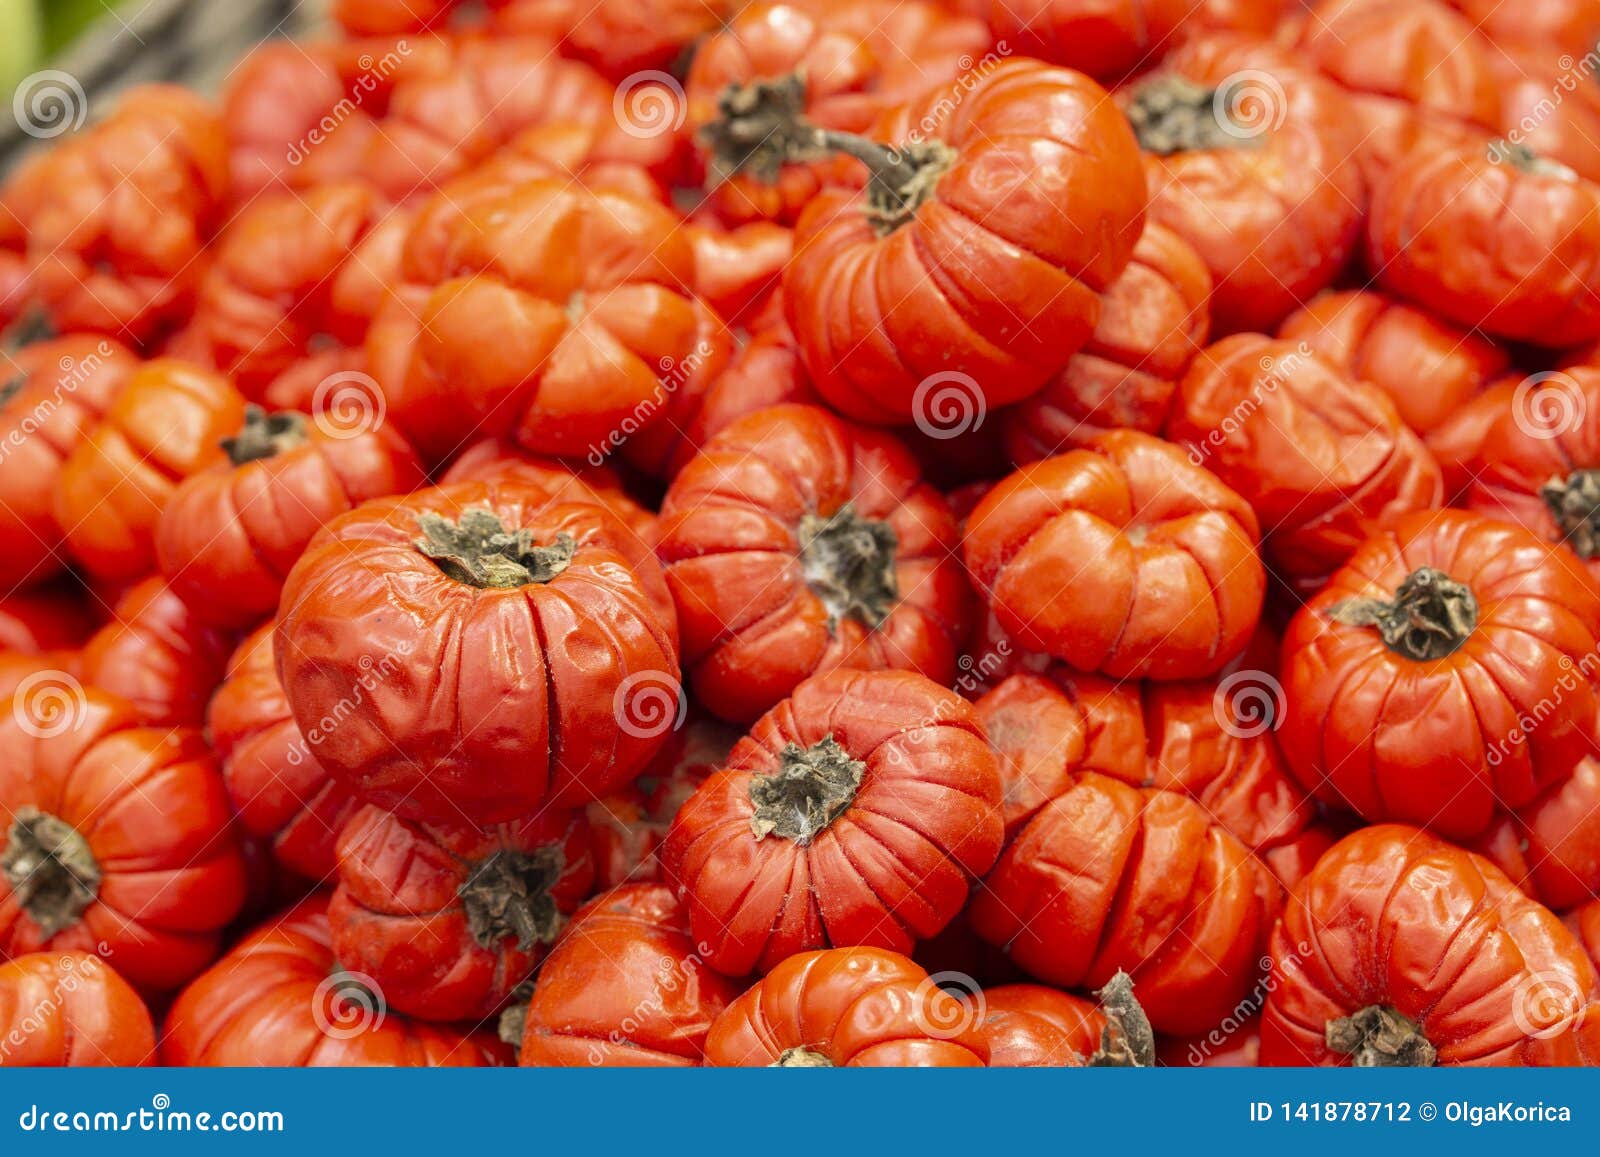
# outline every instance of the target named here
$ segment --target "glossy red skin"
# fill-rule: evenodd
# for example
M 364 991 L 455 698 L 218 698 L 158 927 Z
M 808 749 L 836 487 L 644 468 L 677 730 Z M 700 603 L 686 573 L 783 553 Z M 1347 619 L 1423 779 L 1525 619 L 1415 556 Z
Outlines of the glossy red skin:
M 686 910 L 664 884 L 634 883 L 600 894 L 578 911 L 542 966 L 527 1013 L 519 1060 L 521 1066 L 690 1067 L 702 1064 L 706 1035 L 714 1019 L 739 995 L 740 985 L 705 966 L 702 949 L 690 935 Z
M 767 0 L 744 7 L 729 24 L 697 45 L 685 82 L 686 132 L 695 133 L 719 117 L 718 102 L 730 86 L 775 81 L 798 74 L 805 80 L 804 114 L 808 122 L 834 131 L 866 133 L 885 112 L 936 84 L 947 84 L 970 70 L 992 46 L 990 31 L 981 21 L 922 0 L 899 3 L 871 0 L 811 0 L 799 5 L 781 0 Z M 740 172 L 715 185 L 708 200 L 716 213 L 732 223 L 768 219 L 792 226 L 808 202 L 829 182 L 827 162 L 785 164 L 771 183 Z
M 137 343 L 147 340 L 187 313 L 203 264 L 201 253 L 220 221 L 227 190 L 228 162 L 223 121 L 201 97 L 174 86 L 146 85 L 127 92 L 107 118 L 45 151 L 16 174 L 9 200 L 28 233 L 28 256 L 35 266 L 30 286 L 58 332 L 93 331 Z
M 1477 28 L 1496 42 L 1514 44 L 1532 44 L 1581 56 L 1592 49 L 1600 38 L 1600 4 L 1592 0 L 1528 0 L 1510 9 L 1494 0 L 1452 0 L 1453 5 L 1473 22 Z
M 233 834 L 225 791 L 205 741 L 197 730 L 142 727 L 132 707 L 90 686 L 68 705 L 73 723 L 57 734 L 35 739 L 22 726 L 33 717 L 20 699 L 0 717 L 0 813 L 10 817 L 28 805 L 68 823 L 85 839 L 103 874 L 97 894 L 75 923 L 48 937 L 17 901 L 8 882 L 0 875 L 0 952 L 13 956 L 36 951 L 91 951 L 110 959 L 128 981 L 146 992 L 168 990 L 186 981 L 211 961 L 221 942 L 221 932 L 244 902 L 244 866 Z M 53 732 L 63 717 L 39 716 Z M 9 827 L 0 840 L 10 843 Z
M 472 37 L 452 39 L 446 58 L 428 68 L 408 69 L 391 91 L 385 114 L 365 129 L 359 117 L 346 121 L 332 136 L 349 132 L 359 138 L 353 145 L 338 145 L 356 154 L 356 174 L 371 182 L 395 204 L 428 192 L 490 158 L 526 130 L 548 125 L 577 123 L 592 128 L 598 135 L 591 154 L 596 160 L 629 160 L 650 166 L 662 165 L 678 147 L 670 135 L 653 137 L 628 134 L 613 110 L 614 87 L 585 64 L 554 53 L 546 37 Z
M 1444 478 L 1446 497 L 1458 504 L 1472 481 L 1477 459 L 1490 429 L 1508 412 L 1524 379 L 1514 373 L 1497 380 L 1463 404 L 1448 418 L 1426 436 L 1425 443 L 1439 464 Z
M 340 331 L 328 297 L 330 286 L 381 210 L 376 195 L 364 184 L 352 181 L 296 192 L 264 195 L 243 209 L 216 240 L 212 260 L 201 283 L 192 324 L 210 351 L 210 363 L 231 376 L 246 395 L 257 400 L 271 380 L 308 352 L 314 340 L 326 334 L 344 341 L 360 340 L 359 330 Z
M 1276 872 L 1275 853 L 1282 850 L 1290 878 L 1282 881 L 1291 886 L 1304 870 L 1304 853 L 1324 850 L 1329 841 L 1313 829 L 1318 810 L 1289 773 L 1270 730 L 1280 703 L 1273 699 L 1271 675 L 1252 673 L 1233 685 L 1214 685 L 1209 682 L 1147 685 L 1144 691 L 1145 722 L 1149 732 L 1149 785 L 1186 794 Z
M 1592 1065 L 1600 1055 L 1600 982 L 1582 946 L 1551 912 L 1522 895 L 1490 862 L 1402 824 L 1378 825 L 1350 835 L 1327 854 L 1292 896 L 1272 943 L 1273 973 L 1261 1027 L 1260 1061 L 1264 1065 L 1338 1065 L 1350 1059 L 1328 1048 L 1324 1035 L 1327 1021 L 1375 1004 L 1389 1006 L 1415 1022 L 1438 1052 L 1438 1065 Z M 1542 999 L 1535 990 L 1542 983 L 1549 988 Z
M 231 659 L 227 675 L 210 700 L 206 724 L 236 816 L 247 833 L 269 842 L 273 858 L 287 870 L 314 880 L 327 880 L 336 870 L 335 843 L 346 822 L 360 806 L 348 789 L 329 776 L 294 722 L 278 677 L 273 652 L 274 623 L 268 622 L 243 641 Z
M 1578 938 L 1592 961 L 1600 962 L 1600 901 L 1593 901 L 1567 915 L 1565 922 Z
M 103 958 L 86 952 L 51 952 L 26 953 L 0 965 L 0 1067 L 58 1067 L 147 1066 L 155 1063 L 156 1041 L 151 1017 L 142 998 Z
M 591 192 L 556 181 L 536 181 L 471 205 L 449 225 L 443 246 L 421 245 L 421 224 L 406 251 L 406 280 L 434 287 L 416 312 L 409 303 L 388 302 L 367 338 L 373 371 L 384 387 L 389 416 L 427 458 L 436 461 L 479 437 L 511 437 L 532 452 L 604 459 L 626 442 L 630 459 L 645 469 L 663 469 L 678 438 L 671 424 L 685 414 L 731 354 L 731 336 L 715 312 L 690 294 L 694 283 L 695 250 L 671 212 L 658 204 L 611 192 Z
M 1252 505 L 1265 533 L 1264 555 L 1279 574 L 1296 585 L 1314 589 L 1372 533 L 1405 512 L 1439 506 L 1443 497 L 1441 471 L 1419 439 L 1401 421 L 1393 404 L 1380 389 L 1344 375 L 1309 349 L 1258 335 L 1239 334 L 1204 349 L 1180 382 L 1166 434 Z
M 1396 164 L 1413 152 L 1454 142 L 1469 142 L 1481 150 L 1500 124 L 1500 99 L 1490 46 L 1472 31 L 1471 23 L 1439 0 L 1323 0 L 1313 6 L 1290 52 L 1334 81 L 1350 96 L 1349 106 L 1362 130 L 1357 146 L 1361 166 L 1374 189 L 1385 180 Z
M 883 949 L 854 947 L 805 952 L 791 956 L 737 999 L 716 1019 L 706 1040 L 706 1065 L 719 1067 L 776 1065 L 786 1050 L 802 1048 L 825 1057 L 832 1067 L 984 1067 L 989 1061 L 988 1041 L 971 1005 L 947 993 L 908 957 Z
M 113 621 L 96 632 L 81 649 L 81 674 L 87 681 L 129 702 L 148 726 L 199 726 L 204 720 L 207 702 L 224 675 L 233 638 L 201 621 L 192 608 L 159 577 L 153 577 L 132 587 L 116 604 Z
M 783 268 L 792 255 L 793 231 L 779 225 L 758 221 L 730 229 L 692 221 L 688 227 L 696 258 L 695 292 L 731 324 L 749 323 L 775 293 Z
M 1152 220 L 1146 227 L 1127 267 L 1102 295 L 1100 320 L 1090 340 L 1042 390 L 1004 412 L 1004 443 L 1014 462 L 1022 464 L 1086 445 L 1092 438 L 1110 429 L 1132 429 L 1157 434 L 1165 422 L 1177 381 L 1208 337 L 1211 274 L 1197 252 L 1177 234 Z
M 231 195 L 235 205 L 247 205 L 262 192 L 273 187 L 300 188 L 312 186 L 331 174 L 330 156 L 339 150 L 311 145 L 313 131 L 322 139 L 322 122 L 342 100 L 351 97 L 323 46 L 272 39 L 255 47 L 237 63 L 224 82 L 220 100 L 221 115 L 227 131 Z
M 225 377 L 176 360 L 162 359 L 146 363 L 130 375 L 98 423 L 74 448 L 61 470 L 55 500 L 55 514 L 74 558 L 97 580 L 123 583 L 143 577 L 155 569 L 155 527 L 161 511 L 180 481 L 225 459 L 220 440 L 233 434 L 243 425 L 245 400 Z
M 540 494 L 511 483 L 459 483 L 366 504 L 328 524 L 295 566 L 285 585 L 275 643 L 279 670 L 293 714 L 331 775 L 406 818 L 497 823 L 531 813 L 541 806 L 575 807 L 606 794 L 637 775 L 663 740 L 651 727 L 618 728 L 614 702 L 626 680 L 668 691 L 678 669 L 675 625 L 662 621 L 650 578 L 636 572 L 627 529 L 594 503 L 546 503 Z M 531 529 L 539 545 L 570 533 L 577 548 L 570 565 L 550 582 L 521 588 L 482 590 L 451 579 L 414 546 L 420 513 L 432 512 L 453 520 L 473 508 L 492 510 L 506 526 Z
M 737 9 L 731 0 L 558 0 L 498 0 L 492 29 L 560 37 L 567 53 L 592 65 L 612 81 L 621 81 L 642 70 L 668 70 L 686 49 L 720 27 Z
M 1390 397 L 1405 424 L 1424 437 L 1451 420 L 1478 392 L 1510 367 L 1508 352 L 1487 339 L 1460 329 L 1422 310 L 1370 290 L 1325 292 L 1286 319 L 1277 332 L 1280 339 L 1296 343 L 1304 341 L 1315 353 L 1353 377 L 1377 386 Z
M 1068 789 L 1079 774 L 1092 771 L 1141 787 L 1147 780 L 1145 729 L 1137 685 L 1113 682 L 1055 665 L 1043 674 L 1012 673 L 974 704 L 979 722 L 998 755 L 1006 833 L 1011 838 L 1050 800 Z
M 1540 493 L 1540 487 L 1553 480 L 1564 480 L 1575 471 L 1600 468 L 1600 367 L 1575 366 L 1541 381 L 1532 393 L 1526 386 L 1488 428 L 1471 467 L 1473 479 L 1464 503 L 1475 512 L 1514 523 L 1552 544 L 1567 542 L 1567 534 Z M 1588 557 L 1583 559 L 1592 574 L 1600 578 L 1600 559 Z
M 1265 89 L 1275 109 L 1271 127 L 1233 147 L 1179 151 L 1166 156 L 1146 154 L 1146 175 L 1150 194 L 1149 219 L 1175 231 L 1196 250 L 1210 270 L 1213 286 L 1209 305 L 1212 335 L 1269 330 L 1301 303 L 1332 283 L 1357 247 L 1366 193 L 1350 154 L 1354 143 L 1343 99 L 1324 82 L 1274 57 L 1252 40 L 1219 38 L 1186 46 L 1174 53 L 1155 76 L 1176 75 L 1213 89 L 1235 83 L 1240 72 L 1265 73 L 1278 90 Z
M 1109 3 L 1084 4 L 1066 0 L 1010 0 L 986 0 L 981 4 L 995 38 L 1014 52 L 1086 72 L 1098 79 L 1107 82 L 1154 65 L 1181 36 L 1186 22 L 1200 5 L 1199 0 L 1113 0 Z
M 1566 170 L 1554 175 L 1524 172 L 1508 161 L 1496 162 L 1479 146 L 1415 154 L 1395 166 L 1391 182 L 1376 189 L 1367 225 L 1367 257 L 1384 287 L 1458 323 L 1498 337 L 1552 347 L 1572 346 L 1600 335 L 1600 186 Z
M 1192 1035 L 1216 1024 L 1245 997 L 1256 978 L 1256 966 L 1281 902 L 1279 885 L 1267 869 L 1199 805 L 1174 792 L 1138 788 L 1088 772 L 1029 819 L 974 895 L 969 915 L 979 936 L 1005 949 L 1031 975 L 1060 987 L 1097 989 L 1121 968 L 1130 974 L 1143 1006 L 1157 1032 Z
M 1589 181 L 1600 181 L 1600 90 L 1585 82 L 1587 76 L 1571 55 L 1554 56 L 1546 42 L 1530 41 L 1523 44 L 1496 44 L 1488 53 L 1496 77 L 1500 100 L 1499 126 L 1502 133 L 1533 150 L 1537 154 L 1566 165 Z M 1577 56 L 1578 60 L 1592 49 L 1594 39 Z M 1595 31 L 1600 35 L 1600 20 Z
M 909 952 L 914 940 L 934 935 L 954 918 L 966 902 L 969 884 L 992 865 L 1004 839 L 997 760 L 969 703 L 922 676 L 906 672 L 843 670 L 810 678 L 758 722 L 730 754 L 726 769 L 711 777 L 678 812 L 661 853 L 664 872 L 686 898 L 696 939 L 704 943 L 707 963 L 728 976 L 771 970 L 786 958 L 809 949 L 858 945 Z M 783 836 L 755 837 L 751 825 L 755 810 L 750 793 L 755 776 L 776 774 L 786 744 L 808 749 L 830 736 L 865 769 L 852 804 L 804 846 Z
M 339 426 L 334 418 L 302 417 L 306 441 L 294 448 L 236 466 L 226 460 L 185 480 L 171 495 L 156 526 L 155 544 L 158 564 L 176 592 L 194 608 L 196 616 L 226 628 L 243 629 L 259 623 L 277 608 L 283 581 L 316 532 L 329 521 L 368 500 L 409 493 L 426 482 L 422 465 L 402 436 L 381 422 L 372 428 Z
M 1170 443 L 1135 431 L 1117 431 L 1098 436 L 1087 448 L 1028 465 L 990 490 L 967 520 L 962 552 L 970 575 L 1005 631 L 1026 648 L 1054 655 L 1078 669 L 1116 677 L 1193 678 L 1215 673 L 1244 647 L 1257 626 L 1267 579 L 1255 548 L 1259 535 L 1256 517 L 1244 499 Z
M 1146 196 L 1136 141 L 1103 90 L 1079 73 L 1013 58 L 960 85 L 954 113 L 935 112 L 957 98 L 937 88 L 889 114 L 872 132 L 875 139 L 898 144 L 915 135 L 953 148 L 957 156 L 909 221 L 882 238 L 873 229 L 862 193 L 841 189 L 824 191 L 809 203 L 796 227 L 795 254 L 784 275 L 784 306 L 808 368 L 822 396 L 847 416 L 880 424 L 907 423 L 915 416 L 917 388 L 933 374 L 966 375 L 976 382 L 984 405 L 992 409 L 1038 391 L 1090 337 L 1099 317 L 1098 295 L 1123 272 L 1142 228 Z
M 161 1062 L 177 1066 L 353 1067 L 357 1066 L 482 1067 L 509 1063 L 511 1051 L 490 1032 L 466 1026 L 426 1023 L 386 1009 L 379 1016 L 370 1004 L 341 996 L 328 979 L 338 967 L 331 949 L 326 897 L 309 899 L 247 934 L 217 964 L 190 984 L 174 1003 L 165 1023 L 161 1045 Z
M 728 756 L 740 736 L 734 729 L 708 718 L 693 718 L 683 727 L 674 731 L 667 743 L 636 780 L 621 791 L 587 805 L 597 889 L 604 890 L 630 883 L 653 882 L 661 878 L 659 850 L 678 811 L 709 776 L 727 764 Z
M 753 331 L 706 390 L 698 410 L 681 443 L 682 452 L 673 467 L 674 478 L 709 439 L 747 415 L 774 405 L 797 404 L 819 406 L 823 404 L 804 368 L 797 343 L 786 322 L 779 318 L 774 324 Z
M 1600 897 L 1600 763 L 1591 757 L 1583 759 L 1570 777 L 1533 802 L 1496 821 L 1487 835 L 1470 848 L 1490 859 L 1528 895 L 1556 911 L 1565 912 Z
M 460 0 L 333 0 L 330 16 L 349 33 L 359 36 L 385 35 L 410 31 L 423 31 L 437 24 L 443 27 Z
M 674 480 L 662 504 L 658 552 L 677 606 L 685 666 L 699 704 L 729 722 L 749 722 L 788 696 L 804 678 L 845 666 L 916 671 L 940 683 L 951 680 L 969 619 L 971 597 L 955 557 L 958 529 L 942 497 L 922 479 L 911 457 L 892 435 L 844 422 L 819 407 L 788 405 L 753 412 L 722 430 Z M 886 522 L 895 534 L 896 603 L 877 627 L 852 614 L 830 623 L 830 610 L 804 575 L 800 531 L 805 516 L 830 517 L 848 503 L 862 519 Z
M 338 841 L 338 886 L 329 906 L 333 950 L 342 967 L 371 976 L 388 1007 L 430 1020 L 481 1020 L 493 1016 L 543 959 L 549 944 L 538 940 L 521 947 L 513 934 L 485 947 L 470 931 L 467 908 L 458 892 L 479 864 L 500 852 L 558 855 L 559 875 L 547 894 L 561 917 L 569 915 L 592 889 L 594 875 L 588 826 L 581 812 L 544 811 L 537 817 L 484 829 L 460 823 L 420 824 L 403 820 L 370 805 L 350 819 Z
M 1042 985 L 1018 984 L 985 989 L 978 996 L 985 1015 L 979 1027 L 990 1049 L 989 1067 L 1079 1067 L 1099 1046 L 1106 1019 L 1093 1001 Z
M 22 376 L 24 385 L 0 406 L 0 446 L 4 451 L 5 470 L 0 471 L 0 589 L 12 591 L 25 584 L 42 582 L 62 572 L 67 562 L 53 500 L 64 462 L 102 416 L 137 365 L 135 355 L 111 339 L 78 336 L 33 343 L 7 355 L 3 376 L 8 382 Z
M 33 654 L 10 651 L 0 651 L 0 701 L 7 700 L 31 679 L 35 683 L 48 682 L 59 687 L 62 676 L 82 680 L 81 651 L 77 649 L 54 649 Z
M 1600 639 L 1600 593 L 1573 554 L 1548 546 L 1520 528 L 1468 513 L 1448 510 L 1407 516 L 1363 546 L 1294 619 L 1284 638 L 1282 675 L 1286 718 L 1276 733 L 1292 772 L 1305 788 L 1329 804 L 1354 811 L 1369 821 L 1421 823 L 1450 838 L 1471 839 L 1487 830 L 1497 806 L 1519 808 L 1569 776 L 1580 759 L 1594 750 L 1597 696 L 1585 677 Z M 1477 627 L 1455 651 L 1442 659 L 1416 661 L 1386 647 L 1375 629 L 1338 624 L 1324 613 L 1335 604 L 1354 597 L 1389 598 L 1406 576 L 1427 565 L 1469 587 L 1478 603 Z
M 94 621 L 82 596 L 71 587 L 62 585 L 14 592 L 0 596 L 0 652 L 20 652 L 31 654 L 72 647 L 82 643 L 93 630 Z

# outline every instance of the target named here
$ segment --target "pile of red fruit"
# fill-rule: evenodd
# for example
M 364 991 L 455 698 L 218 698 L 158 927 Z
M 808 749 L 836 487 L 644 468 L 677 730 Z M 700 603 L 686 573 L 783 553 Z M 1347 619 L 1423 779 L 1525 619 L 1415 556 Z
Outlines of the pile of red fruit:
M 337 39 L 260 46 L 215 104 L 173 87 L 141 88 L 31 155 L 0 191 L 0 1064 L 357 1065 L 1600 1064 L 1600 196 L 1600 0 L 757 0 L 339 0 Z

